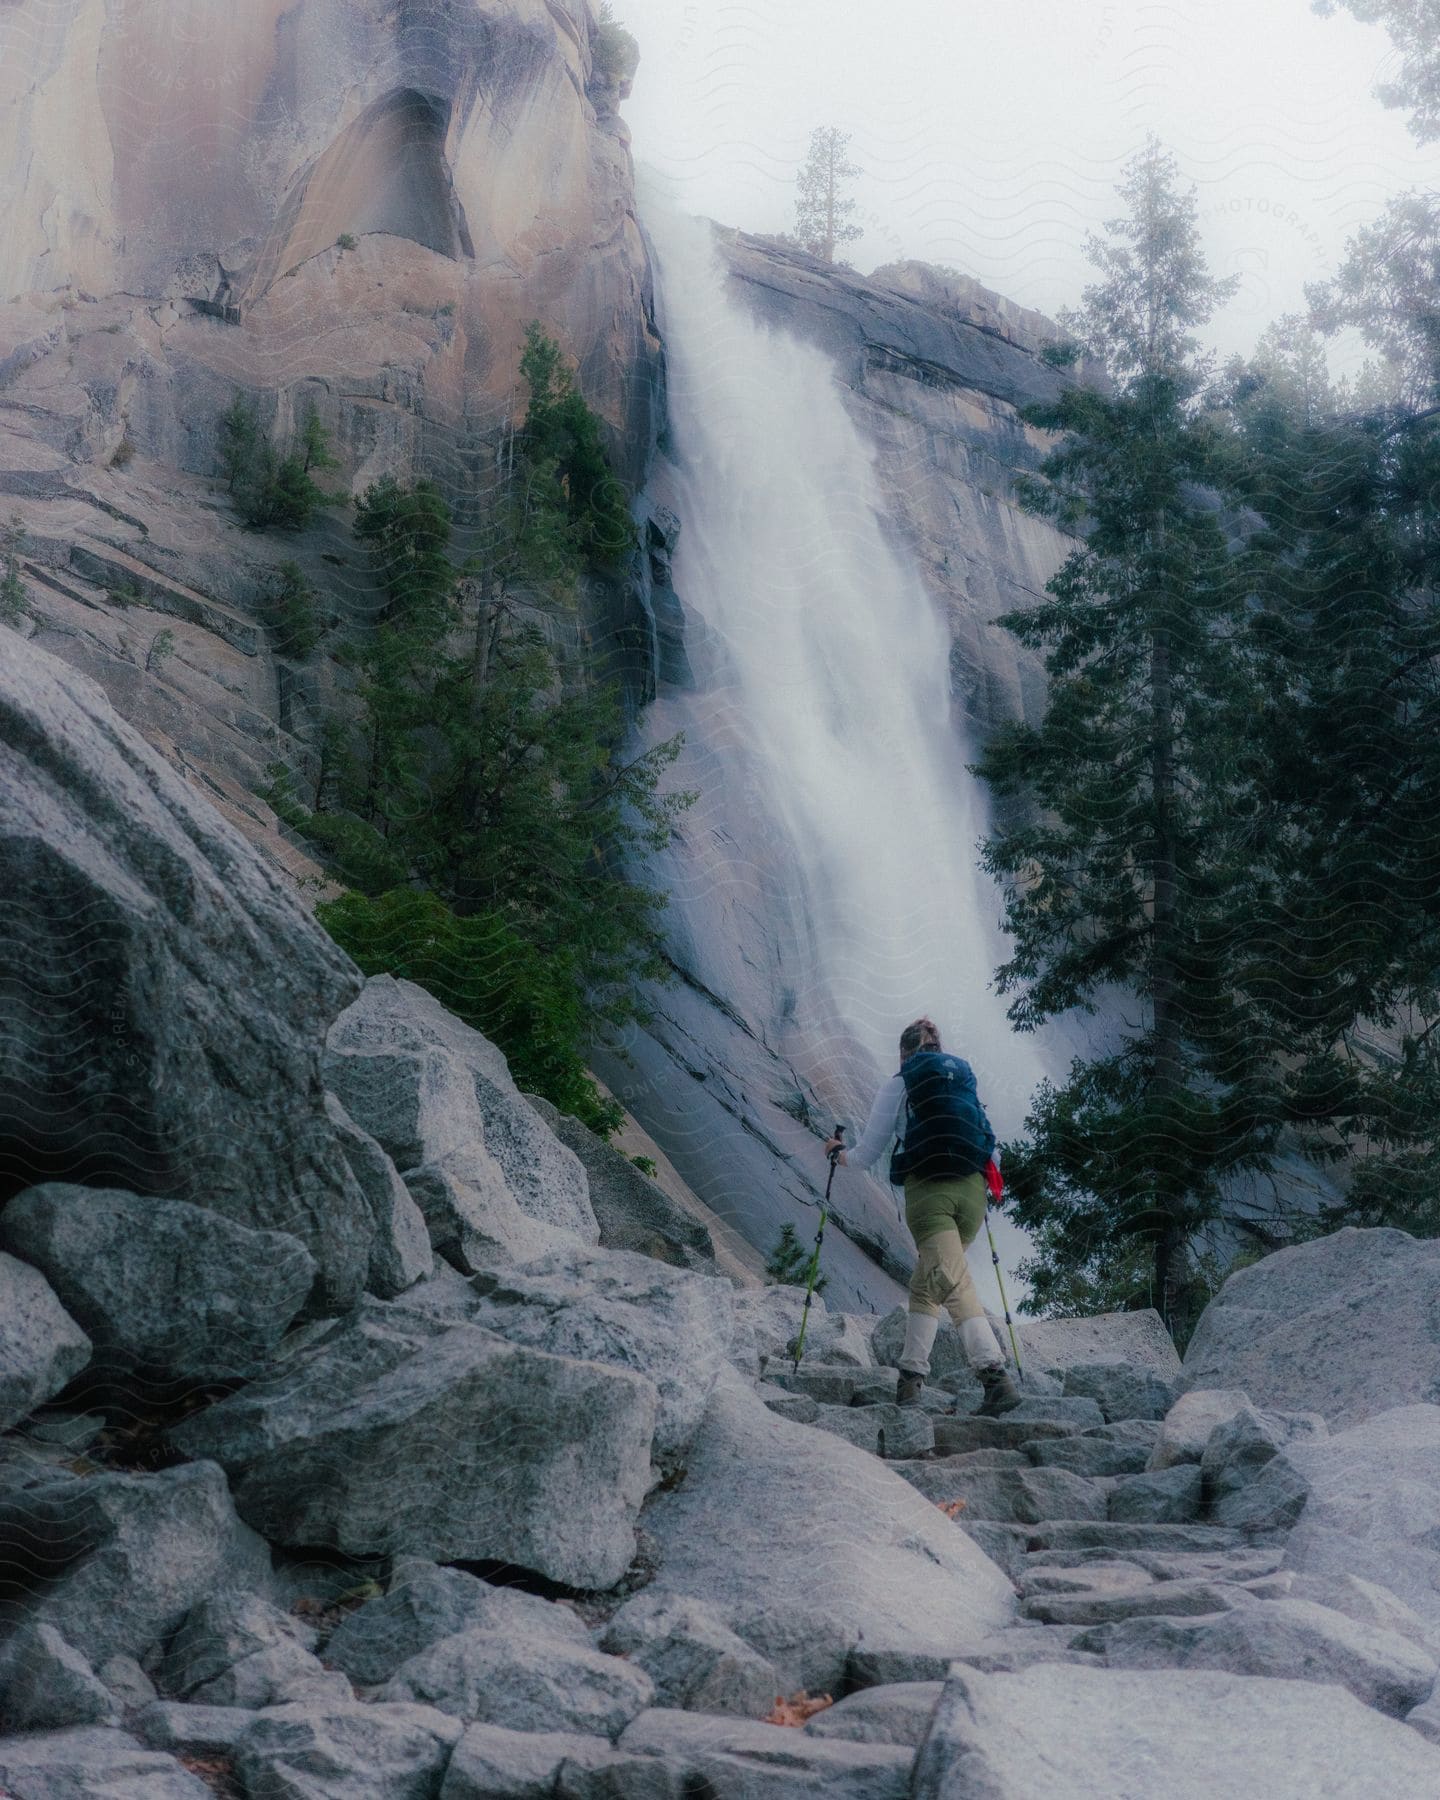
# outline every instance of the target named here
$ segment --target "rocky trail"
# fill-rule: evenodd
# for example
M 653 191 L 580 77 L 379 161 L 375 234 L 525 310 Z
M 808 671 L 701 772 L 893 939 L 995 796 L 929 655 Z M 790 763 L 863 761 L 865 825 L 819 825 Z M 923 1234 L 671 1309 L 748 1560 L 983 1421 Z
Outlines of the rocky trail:
M 804 1297 L 719 1256 L 702 1206 L 680 1203 L 621 1153 L 518 1091 L 497 1048 L 408 981 L 363 977 L 317 928 L 281 875 L 117 716 L 93 683 L 9 633 L 0 665 L 0 1243 L 0 1790 L 8 1800 L 721 1800 L 951 1800 L 1265 1793 L 1268 1800 L 1440 1793 L 1440 1330 L 1434 1311 L 1440 1248 L 1393 1231 L 1343 1231 L 1235 1274 L 1205 1313 L 1182 1366 L 1153 1313 L 1023 1323 L 1024 1401 L 986 1419 L 955 1332 L 942 1329 L 919 1407 L 894 1404 L 904 1316 L 813 1312 L 800 1366 L 790 1356 Z

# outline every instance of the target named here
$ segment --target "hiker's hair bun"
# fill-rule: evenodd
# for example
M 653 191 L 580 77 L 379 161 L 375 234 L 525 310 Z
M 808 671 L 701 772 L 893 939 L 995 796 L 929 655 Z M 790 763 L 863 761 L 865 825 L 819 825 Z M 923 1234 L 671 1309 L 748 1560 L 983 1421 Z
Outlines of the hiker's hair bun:
M 941 1049 L 939 1030 L 928 1017 L 921 1017 L 906 1027 L 900 1036 L 899 1047 L 901 1056 L 905 1057 L 923 1049 Z

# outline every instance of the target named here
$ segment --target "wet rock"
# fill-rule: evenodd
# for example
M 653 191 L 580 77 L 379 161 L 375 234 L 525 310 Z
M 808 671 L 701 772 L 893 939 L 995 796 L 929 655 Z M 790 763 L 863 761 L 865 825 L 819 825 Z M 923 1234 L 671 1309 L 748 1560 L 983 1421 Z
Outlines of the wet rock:
M 698 1601 L 643 1592 L 625 1604 L 604 1627 L 599 1647 L 613 1655 L 625 1655 L 655 1683 L 655 1704 L 667 1708 L 760 1717 L 769 1712 L 781 1686 L 772 1667 L 724 1625 L 712 1609 Z
M 11 1200 L 0 1217 L 0 1243 L 41 1271 L 93 1345 L 92 1370 L 121 1385 L 133 1373 L 163 1381 L 208 1383 L 248 1379 L 263 1371 L 285 1330 L 307 1299 L 317 1272 L 315 1260 L 299 1239 L 285 1232 L 252 1230 L 200 1205 L 56 1183 L 29 1188 Z
M 978 1794 L 1016 1800 L 1053 1791 L 1060 1769 L 1066 1800 L 1116 1800 L 1116 1796 L 1162 1793 L 1176 1800 L 1210 1800 L 1215 1794 L 1264 1794 L 1268 1800 L 1310 1800 L 1322 1793 L 1417 1794 L 1433 1790 L 1440 1779 L 1440 1755 L 1417 1734 L 1361 1704 L 1351 1695 L 1315 1684 L 1206 1671 L 1125 1671 L 1039 1665 L 1015 1674 L 991 1675 L 958 1666 L 950 1675 L 915 1766 L 911 1800 L 971 1800 Z
M 91 1341 L 66 1311 L 44 1275 L 16 1257 L 0 1252 L 0 1430 L 6 1430 L 62 1389 L 89 1361 Z
M 0 1555 L 27 1596 L 22 1612 L 37 1623 L 51 1624 L 96 1664 L 119 1652 L 137 1657 L 175 1629 L 187 1613 L 207 1595 L 227 1589 L 264 1591 L 271 1578 L 267 1546 L 237 1518 L 222 1471 L 212 1463 L 199 1463 L 147 1475 L 106 1474 L 30 1488 L 0 1502 Z
M 279 1373 L 191 1417 L 172 1436 L 188 1454 L 214 1457 L 230 1472 L 239 1512 L 274 1542 L 302 1547 L 329 1546 L 353 1554 L 412 1554 L 443 1560 L 492 1560 L 514 1563 L 570 1585 L 605 1588 L 618 1580 L 635 1554 L 634 1522 L 649 1481 L 657 1401 L 654 1386 L 620 1369 L 556 1357 L 511 1344 L 469 1323 L 454 1323 L 370 1300 L 352 1318 L 288 1362 Z

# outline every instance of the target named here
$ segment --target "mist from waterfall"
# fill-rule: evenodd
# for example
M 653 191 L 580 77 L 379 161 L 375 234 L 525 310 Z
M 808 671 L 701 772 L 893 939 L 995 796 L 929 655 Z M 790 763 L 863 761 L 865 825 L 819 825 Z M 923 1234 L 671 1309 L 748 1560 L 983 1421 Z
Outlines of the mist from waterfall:
M 714 765 L 726 784 L 743 784 L 746 840 L 732 842 L 735 858 L 760 861 L 784 892 L 789 974 L 802 988 L 791 1005 L 812 1040 L 828 1046 L 858 1127 L 877 1078 L 894 1071 L 899 1028 L 922 1012 L 937 1020 L 946 1047 L 972 1061 L 994 1126 L 1002 1137 L 1018 1130 L 1044 1068 L 1036 1039 L 1016 1034 L 990 981 L 1005 952 L 999 891 L 979 867 L 978 844 L 987 827 L 985 794 L 965 767 L 969 751 L 950 695 L 950 636 L 912 561 L 887 524 L 873 457 L 844 406 L 832 361 L 817 347 L 765 327 L 729 291 L 709 223 L 685 217 L 650 195 L 644 215 L 655 248 L 669 384 L 669 488 L 682 523 L 674 560 L 674 587 L 708 643 L 692 708 L 705 733 L 729 743 Z M 683 884 L 672 884 L 672 906 L 683 926 L 689 900 Z M 1025 1240 L 1006 1225 L 1002 1247 L 1009 1265 Z M 688 725 L 672 705 L 665 723 Z

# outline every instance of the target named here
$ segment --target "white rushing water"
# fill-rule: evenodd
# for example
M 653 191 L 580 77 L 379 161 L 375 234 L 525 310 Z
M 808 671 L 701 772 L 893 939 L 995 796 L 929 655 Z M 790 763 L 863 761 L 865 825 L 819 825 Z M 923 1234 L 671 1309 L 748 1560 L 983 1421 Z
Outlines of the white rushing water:
M 970 754 L 950 699 L 949 635 L 915 568 L 888 528 L 872 456 L 841 400 L 833 363 L 817 348 L 765 327 L 728 291 L 708 223 L 683 217 L 651 197 L 645 211 L 658 262 L 661 322 L 667 348 L 673 499 L 683 524 L 674 559 L 675 588 L 712 643 L 692 705 L 699 728 L 733 747 L 712 763 L 709 779 L 743 784 L 750 842 L 733 842 L 733 854 L 779 870 L 805 988 L 797 1007 L 811 1034 L 834 1032 L 861 1048 L 867 1080 L 894 1071 L 898 1029 L 922 1012 L 938 1021 L 946 1046 L 973 1062 L 990 1116 L 1001 1137 L 1018 1131 L 1043 1068 L 1036 1039 L 1015 1032 L 990 981 L 1005 953 L 999 892 L 979 867 L 977 845 L 987 826 L 984 792 L 965 767 Z M 858 1124 L 868 1103 L 853 1057 L 841 1055 Z M 1025 1241 L 1005 1225 L 1001 1250 L 1008 1268 Z M 688 895 L 674 883 L 672 905 L 684 926 Z M 667 722 L 688 725 L 682 707 Z

